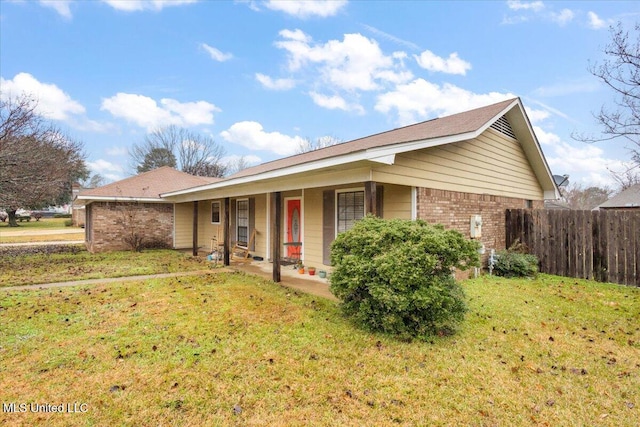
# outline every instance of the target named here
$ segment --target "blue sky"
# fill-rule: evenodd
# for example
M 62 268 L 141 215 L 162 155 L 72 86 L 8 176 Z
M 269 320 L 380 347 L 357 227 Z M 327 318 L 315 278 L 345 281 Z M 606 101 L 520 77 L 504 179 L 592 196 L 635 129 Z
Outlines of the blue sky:
M 572 181 L 590 185 L 613 185 L 607 169 L 620 170 L 630 157 L 622 142 L 587 144 L 573 140 L 571 134 L 599 131 L 592 114 L 613 100 L 613 94 L 588 72 L 589 66 L 603 59 L 602 50 L 610 38 L 609 26 L 619 21 L 631 30 L 640 15 L 640 2 L 597 1 L 587 2 L 537 1 L 445 2 L 409 1 L 338 1 L 56 0 L 0 0 L 0 89 L 3 97 L 28 91 L 38 98 L 40 112 L 76 139 L 83 141 L 91 170 L 113 181 L 131 175 L 127 147 L 142 141 L 146 132 L 171 124 L 212 136 L 226 149 L 228 161 L 243 155 L 252 164 L 294 154 L 302 138 L 316 139 L 327 136 L 347 141 L 404 125 L 473 108 L 516 96 L 521 96 L 553 174 L 569 174 Z

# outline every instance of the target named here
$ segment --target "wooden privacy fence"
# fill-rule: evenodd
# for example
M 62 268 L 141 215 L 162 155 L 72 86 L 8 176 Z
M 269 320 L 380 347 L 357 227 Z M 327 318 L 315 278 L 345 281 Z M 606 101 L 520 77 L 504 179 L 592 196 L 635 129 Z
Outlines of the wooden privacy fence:
M 636 286 L 640 286 L 640 211 L 622 210 L 602 210 L 596 211 L 511 209 L 506 211 L 506 243 L 508 248 L 518 240 L 526 245 L 530 252 L 539 258 L 541 272 L 564 276 Z

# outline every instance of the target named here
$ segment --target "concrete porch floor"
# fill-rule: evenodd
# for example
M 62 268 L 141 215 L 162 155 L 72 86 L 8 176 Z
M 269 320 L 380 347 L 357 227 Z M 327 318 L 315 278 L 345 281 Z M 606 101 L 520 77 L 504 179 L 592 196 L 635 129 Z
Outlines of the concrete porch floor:
M 337 298 L 329 291 L 329 282 L 328 278 L 320 278 L 317 274 L 312 276 L 307 273 L 299 274 L 298 271 L 293 269 L 293 265 L 281 266 L 281 285 L 306 293 L 337 301 Z M 272 263 L 265 261 L 240 262 L 232 259 L 230 267 L 235 270 L 257 275 L 268 280 L 272 280 Z

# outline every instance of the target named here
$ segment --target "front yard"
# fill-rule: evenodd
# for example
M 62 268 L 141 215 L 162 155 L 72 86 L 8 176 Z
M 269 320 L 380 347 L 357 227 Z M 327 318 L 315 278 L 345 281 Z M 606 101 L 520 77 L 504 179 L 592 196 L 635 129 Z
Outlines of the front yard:
M 488 276 L 464 282 L 470 309 L 460 332 L 456 336 L 435 338 L 430 342 L 403 342 L 358 330 L 341 316 L 335 303 L 305 295 L 247 274 L 219 274 L 85 287 L 28 291 L 0 290 L 0 387 L 3 403 L 76 404 L 84 410 L 73 413 L 0 413 L 1 425 L 429 425 L 589 425 L 636 426 L 640 410 L 640 290 L 544 275 L 536 280 L 506 280 Z
M 118 251 L 93 254 L 88 252 L 80 244 L 72 252 L 58 253 L 46 253 L 52 248 L 40 247 L 36 249 L 22 248 L 0 248 L 0 287 L 18 286 L 89 279 L 112 278 L 139 275 L 145 275 L 186 271 L 206 270 L 211 268 L 211 263 L 201 258 L 189 256 L 175 250 L 152 250 L 139 253 L 128 251 Z

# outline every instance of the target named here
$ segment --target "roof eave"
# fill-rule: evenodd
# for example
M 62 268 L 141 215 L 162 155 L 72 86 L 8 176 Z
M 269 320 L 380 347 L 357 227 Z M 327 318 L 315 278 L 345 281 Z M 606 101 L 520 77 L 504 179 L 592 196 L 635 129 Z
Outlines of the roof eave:
M 80 205 L 87 205 L 93 202 L 128 202 L 151 203 L 165 203 L 170 202 L 162 198 L 142 197 L 111 196 L 103 196 L 79 195 L 75 200 L 81 202 L 75 204 Z
M 309 172 L 361 161 L 369 161 L 379 163 L 394 164 L 396 154 L 411 151 L 432 147 L 473 138 L 477 136 L 478 132 L 467 133 L 430 139 L 399 143 L 382 147 L 368 149 L 335 157 L 331 157 L 301 164 L 243 177 L 230 179 L 207 185 L 160 194 L 163 199 L 198 192 L 218 189 L 270 179 L 279 178 L 300 173 Z

